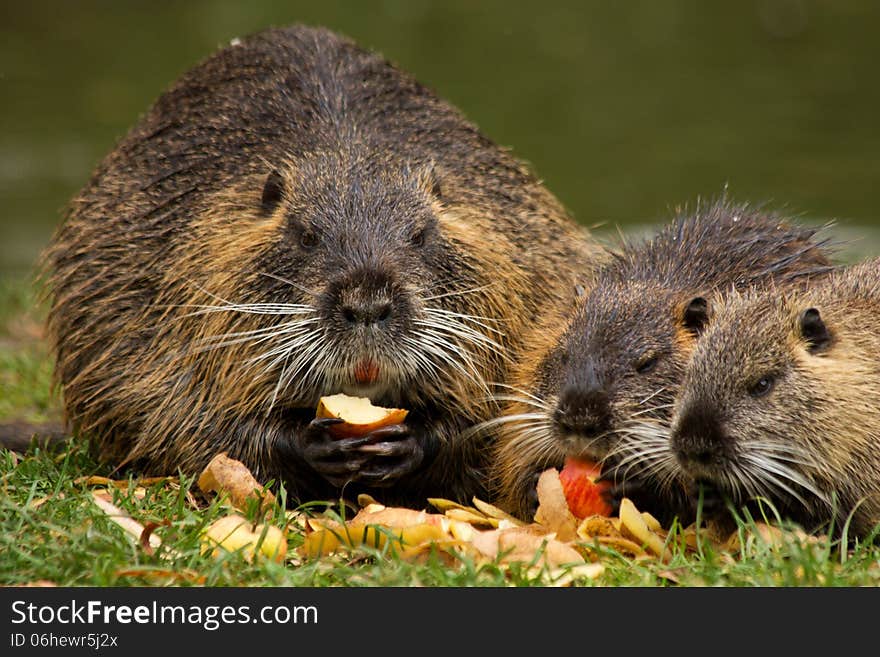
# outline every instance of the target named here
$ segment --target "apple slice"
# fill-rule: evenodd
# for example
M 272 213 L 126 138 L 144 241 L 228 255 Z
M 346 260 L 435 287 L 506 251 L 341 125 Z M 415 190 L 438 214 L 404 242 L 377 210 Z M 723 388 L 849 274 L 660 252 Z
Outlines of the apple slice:
M 339 438 L 352 437 L 364 435 L 380 427 L 389 425 L 402 423 L 408 414 L 407 410 L 403 409 L 374 406 L 368 398 L 362 397 L 354 397 L 340 393 L 333 395 L 321 397 L 317 406 L 316 417 L 321 418 L 342 418 L 344 422 L 328 426 L 328 430 Z
M 581 459 L 570 457 L 565 460 L 563 469 L 558 473 L 570 510 L 577 518 L 582 519 L 592 515 L 609 516 L 613 510 L 603 493 L 612 486 L 609 481 L 596 482 L 601 473 L 600 467 L 595 463 Z

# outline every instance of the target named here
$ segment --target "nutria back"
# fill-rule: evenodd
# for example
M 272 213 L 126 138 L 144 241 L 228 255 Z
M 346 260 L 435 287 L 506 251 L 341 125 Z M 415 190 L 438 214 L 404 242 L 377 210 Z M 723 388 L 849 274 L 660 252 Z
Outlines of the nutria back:
M 536 335 L 521 368 L 512 377 L 518 390 L 504 414 L 511 418 L 498 442 L 498 483 L 507 507 L 526 517 L 532 509 L 535 470 L 561 465 L 567 455 L 602 462 L 605 474 L 626 486 L 626 494 L 638 500 L 642 508 L 657 509 L 657 489 L 662 486 L 665 497 L 676 486 L 668 481 L 656 482 L 649 456 L 665 445 L 672 402 L 684 367 L 706 317 L 706 299 L 729 286 L 740 288 L 767 281 L 785 281 L 822 276 L 832 269 L 832 247 L 818 229 L 796 223 L 772 211 L 723 199 L 682 211 L 648 240 L 626 240 L 568 316 L 554 320 L 555 327 Z
M 458 439 L 461 430 L 493 412 L 486 393 L 490 382 L 504 380 L 521 347 L 523 329 L 541 316 L 543 306 L 569 298 L 577 281 L 588 278 L 602 251 L 524 164 L 486 137 L 457 110 L 396 66 L 325 29 L 297 26 L 268 30 L 231 43 L 179 77 L 101 163 L 71 206 L 45 254 L 50 336 L 70 427 L 97 439 L 106 458 L 152 471 L 196 473 L 219 450 L 245 461 L 261 478 L 282 481 L 299 498 L 383 487 L 383 499 L 422 503 L 425 493 L 467 499 L 483 490 L 484 445 Z M 370 397 L 374 403 L 410 408 L 408 424 L 357 443 L 335 442 L 312 421 L 318 397 L 339 392 Z
M 880 259 L 849 266 L 805 288 L 774 287 L 727 294 L 714 305 L 712 320 L 698 344 L 683 377 L 672 420 L 667 465 L 678 477 L 701 482 L 738 506 L 753 504 L 758 497 L 770 502 L 785 517 L 800 522 L 807 530 L 841 531 L 848 522 L 850 536 L 865 537 L 880 521 L 880 359 Z

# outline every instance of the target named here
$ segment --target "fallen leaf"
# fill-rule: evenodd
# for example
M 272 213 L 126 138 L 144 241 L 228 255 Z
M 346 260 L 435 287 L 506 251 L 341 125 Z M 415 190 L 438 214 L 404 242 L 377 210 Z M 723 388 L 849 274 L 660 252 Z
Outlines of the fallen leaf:
M 154 553 L 153 547 L 150 543 L 150 539 L 152 536 L 155 529 L 161 526 L 168 526 L 172 523 L 166 519 L 160 523 L 158 523 L 151 521 L 146 523 L 142 532 L 139 538 L 139 542 L 146 553 L 150 555 Z
M 542 472 L 537 483 L 537 491 L 539 503 L 535 516 L 535 522 L 546 527 L 549 531 L 554 532 L 561 541 L 573 540 L 577 535 L 578 520 L 570 511 L 557 470 L 553 467 Z
M 454 508 L 448 509 L 445 513 L 446 517 L 473 525 L 479 527 L 488 527 L 497 528 L 499 525 L 499 520 L 496 518 L 489 517 L 482 514 L 476 513 L 468 509 L 460 509 Z
M 146 487 L 161 483 L 171 482 L 178 483 L 179 481 L 177 477 L 166 476 L 158 477 L 149 477 L 138 479 L 132 481 L 127 479 L 117 480 L 102 476 L 92 475 L 80 477 L 74 480 L 74 484 L 90 486 L 94 485 L 105 486 L 112 486 L 116 488 L 125 489 L 129 487 L 132 483 L 139 487 Z
M 471 543 L 480 553 L 491 559 L 498 559 L 501 563 L 520 562 L 533 562 L 537 565 L 553 568 L 568 564 L 584 564 L 584 557 L 570 545 L 558 539 L 554 533 L 538 534 L 533 527 L 512 527 L 507 529 L 497 529 L 476 532 Z
M 226 493 L 232 505 L 240 510 L 245 510 L 249 499 L 256 497 L 261 499 L 261 509 L 265 510 L 274 505 L 275 501 L 274 495 L 257 482 L 250 471 L 241 461 L 231 458 L 225 453 L 220 453 L 215 456 L 205 468 L 199 477 L 197 483 L 199 489 L 206 493 L 214 492 L 218 494 Z
M 488 517 L 500 520 L 505 520 L 514 525 L 521 526 L 527 524 L 499 508 L 493 505 L 483 501 L 476 497 L 473 497 L 472 501 L 475 507 L 481 512 Z
M 629 498 L 622 498 L 620 505 L 619 513 L 621 524 L 621 535 L 631 538 L 647 547 L 648 550 L 665 562 L 671 559 L 671 554 L 665 545 L 665 541 L 650 529 L 645 519 Z

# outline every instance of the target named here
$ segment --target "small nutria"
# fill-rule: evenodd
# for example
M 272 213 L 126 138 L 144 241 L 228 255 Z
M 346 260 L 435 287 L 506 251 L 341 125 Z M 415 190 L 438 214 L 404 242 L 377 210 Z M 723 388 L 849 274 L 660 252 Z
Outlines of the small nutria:
M 502 416 L 493 421 L 500 427 L 495 465 L 501 505 L 522 517 L 531 517 L 535 506 L 535 475 L 547 467 L 559 467 L 568 455 L 602 462 L 604 476 L 615 481 L 614 496 L 628 495 L 652 512 L 657 508 L 647 458 L 665 444 L 670 410 L 679 379 L 705 317 L 706 301 L 717 289 L 730 284 L 746 286 L 757 281 L 821 274 L 831 269 L 830 248 L 814 228 L 795 224 L 772 212 L 722 199 L 698 205 L 692 213 L 682 210 L 649 241 L 626 240 L 610 264 L 602 268 L 593 287 L 568 317 L 555 317 L 552 325 L 534 334 L 531 349 L 511 379 L 515 382 Z M 677 506 L 667 502 L 661 508 Z
M 740 293 L 733 291 L 712 304 L 712 317 L 687 366 L 676 401 L 670 429 L 669 452 L 675 458 L 656 458 L 667 479 L 683 475 L 736 504 L 747 504 L 759 497 L 772 503 L 779 513 L 811 530 L 842 530 L 852 513 L 849 535 L 865 537 L 880 523 L 880 279 L 880 258 L 844 268 L 806 287 L 756 289 Z
M 71 205 L 46 254 L 50 333 L 67 419 L 74 430 L 96 438 L 106 458 L 151 472 L 198 473 L 214 454 L 225 451 L 246 463 L 260 480 L 283 481 L 294 500 L 325 499 L 371 491 L 387 503 L 423 505 L 427 495 L 466 501 L 485 492 L 486 444 L 461 438 L 462 429 L 493 414 L 488 384 L 505 380 L 508 363 L 517 360 L 524 329 L 550 304 L 567 297 L 605 251 L 519 159 L 487 138 L 456 109 L 387 60 L 326 29 L 297 26 L 267 30 L 233 42 L 181 76 L 104 160 Z M 341 392 L 411 411 L 405 423 L 379 429 L 364 437 L 334 440 L 325 420 L 314 420 L 319 397 Z

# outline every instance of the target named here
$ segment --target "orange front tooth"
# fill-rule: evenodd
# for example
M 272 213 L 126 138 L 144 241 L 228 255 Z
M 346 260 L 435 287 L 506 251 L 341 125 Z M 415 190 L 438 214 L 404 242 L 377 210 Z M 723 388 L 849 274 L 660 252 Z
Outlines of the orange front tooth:
M 370 359 L 365 359 L 356 364 L 354 371 L 356 381 L 360 384 L 372 384 L 379 378 L 379 364 Z

